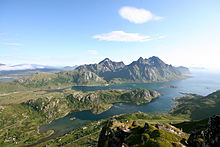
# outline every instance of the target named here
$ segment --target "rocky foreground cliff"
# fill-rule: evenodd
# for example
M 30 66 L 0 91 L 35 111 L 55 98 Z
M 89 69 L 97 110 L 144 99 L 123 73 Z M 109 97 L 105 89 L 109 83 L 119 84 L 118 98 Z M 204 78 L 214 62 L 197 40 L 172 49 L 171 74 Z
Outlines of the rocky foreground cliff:
M 199 131 L 194 131 L 191 135 L 182 131 L 182 128 L 177 128 L 172 125 L 168 124 L 163 124 L 143 122 L 137 120 L 131 121 L 123 120 L 125 121 L 118 121 L 115 119 L 113 119 L 106 124 L 102 129 L 100 134 L 98 143 L 98 147 L 115 147 L 146 146 L 158 146 L 162 147 L 177 146 L 182 147 L 180 146 L 203 147 L 216 147 L 220 146 L 220 116 L 214 116 L 209 119 L 208 123 L 207 128 Z M 187 124 L 192 123 L 191 121 Z
M 208 127 L 204 130 L 197 131 L 191 134 L 188 140 L 188 145 L 195 147 L 219 147 L 220 145 L 220 116 L 215 116 L 217 115 L 210 117 L 210 118 L 208 122 Z

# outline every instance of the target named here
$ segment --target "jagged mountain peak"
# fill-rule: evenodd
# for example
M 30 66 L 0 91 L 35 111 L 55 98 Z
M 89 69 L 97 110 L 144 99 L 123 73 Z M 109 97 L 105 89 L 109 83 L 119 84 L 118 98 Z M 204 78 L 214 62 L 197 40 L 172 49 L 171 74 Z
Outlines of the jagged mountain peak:
M 149 64 L 156 65 L 163 65 L 167 64 L 163 62 L 159 57 L 153 56 L 151 57 L 147 60 L 151 63 Z
M 100 62 L 98 63 L 100 64 L 105 63 L 108 62 L 106 63 L 112 62 L 110 63 L 114 62 L 112 61 L 108 58 L 106 58 Z
M 141 57 L 136 61 L 139 63 L 144 63 L 145 61 L 145 59 Z
M 110 58 L 105 58 L 105 59 L 98 63 L 99 64 L 95 64 L 83 65 L 76 68 L 77 69 L 83 69 L 88 70 L 97 74 L 100 76 L 102 76 L 102 73 L 108 72 L 112 72 L 120 69 L 124 67 L 126 65 L 122 62 L 115 62 L 109 59 Z
M 147 60 L 154 61 L 158 61 L 156 62 L 160 61 L 158 62 L 163 62 L 160 58 L 156 56 L 153 56 L 151 57 Z
M 145 58 L 141 57 L 137 60 L 140 61 L 145 60 L 143 59 Z
M 159 57 L 153 56 L 151 57 L 147 59 L 148 58 L 144 59 L 145 58 L 141 57 L 136 61 L 132 62 L 135 64 L 137 63 L 140 64 L 144 64 L 153 65 L 157 64 L 155 65 L 162 64 L 164 65 L 165 64 Z

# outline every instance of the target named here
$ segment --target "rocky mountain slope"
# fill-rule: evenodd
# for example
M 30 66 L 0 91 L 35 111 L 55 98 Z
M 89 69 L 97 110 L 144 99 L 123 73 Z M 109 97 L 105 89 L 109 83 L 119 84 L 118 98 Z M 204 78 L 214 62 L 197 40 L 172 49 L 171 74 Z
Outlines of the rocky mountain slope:
M 145 122 L 144 123 L 136 120 L 132 121 L 117 121 L 116 119 L 112 119 L 112 120 L 108 122 L 106 126 L 103 127 L 99 137 L 98 146 L 99 147 L 117 147 L 144 146 L 158 146 L 162 147 L 175 146 L 185 146 L 184 141 L 187 140 L 188 136 L 187 134 L 183 132 L 179 129 L 171 125 L 167 124 L 152 124 Z
M 122 62 L 116 62 L 112 61 L 108 58 L 105 58 L 105 59 L 98 63 L 99 64 L 95 64 L 83 65 L 76 68 L 77 69 L 85 69 L 95 73 L 99 75 L 101 75 L 106 72 L 111 72 L 119 70 L 125 66 L 126 65 Z
M 100 77 L 96 74 L 90 71 L 82 69 L 78 69 L 78 70 L 65 71 L 57 73 L 46 73 L 40 72 L 27 77 L 21 78 L 15 81 L 15 83 L 19 84 L 26 87 L 38 88 L 47 87 L 61 86 L 76 85 L 91 85 L 102 84 L 106 84 L 106 81 L 102 78 Z
M 190 134 L 183 132 L 182 128 L 184 129 L 190 125 L 195 125 L 195 122 L 189 121 L 185 124 L 180 125 L 176 124 L 174 125 L 181 127 L 181 128 L 174 127 L 173 125 L 164 123 L 148 123 L 147 121 L 135 120 L 130 121 L 126 120 L 121 120 L 119 121 L 115 119 L 110 120 L 102 129 L 99 136 L 98 147 L 119 147 L 142 146 L 150 146 L 155 147 L 153 146 L 168 147 L 184 146 L 195 147 L 215 147 L 220 146 L 220 116 L 213 116 L 209 118 L 208 125 L 206 122 L 206 127 L 201 126 L 197 128 L 194 132 Z M 196 126 L 201 123 L 203 121 L 199 121 Z
M 171 65 L 169 65 L 165 63 L 157 57 L 153 56 L 148 59 L 144 59 L 141 57 L 136 61 L 134 61 L 130 64 L 125 66 L 123 62 L 114 62 L 109 59 L 106 59 L 101 62 L 97 64 L 93 64 L 80 66 L 76 69 L 83 69 L 88 70 L 94 72 L 105 79 L 106 81 L 110 81 L 116 79 L 121 79 L 134 82 L 150 82 L 161 81 L 176 80 L 181 78 L 185 74 L 180 72 L 184 70 L 178 70 L 181 68 L 177 68 Z
M 183 74 L 190 75 L 191 74 L 189 69 L 187 67 L 181 66 L 177 66 L 179 67 L 175 67 Z

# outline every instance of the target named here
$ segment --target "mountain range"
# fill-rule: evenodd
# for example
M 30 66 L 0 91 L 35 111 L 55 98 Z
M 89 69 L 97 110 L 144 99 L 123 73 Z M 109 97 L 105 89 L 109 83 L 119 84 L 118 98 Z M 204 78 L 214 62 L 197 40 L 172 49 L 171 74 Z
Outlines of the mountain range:
M 167 81 L 176 80 L 186 78 L 189 73 L 189 69 L 185 67 L 175 67 L 171 65 L 165 63 L 157 57 L 154 56 L 147 59 L 141 57 L 136 61 L 134 61 L 130 64 L 126 65 L 122 62 L 114 62 L 107 58 L 103 60 L 97 64 L 81 65 L 74 69 L 72 67 L 68 67 L 60 69 L 54 69 L 44 68 L 28 72 L 28 73 L 24 72 L 25 76 L 20 75 L 21 78 L 17 79 L 15 82 L 20 85 L 31 88 L 32 87 L 36 88 L 45 87 L 54 87 L 52 88 L 60 87 L 76 85 L 103 85 L 107 84 L 130 83 L 134 82 L 137 83 Z M 1 70 L 0 74 L 5 74 Z M 14 72 L 13 70 L 9 73 Z M 18 75 L 17 73 L 14 75 Z
M 188 74 L 190 73 L 188 68 L 184 67 L 175 67 L 171 65 L 165 64 L 162 60 L 155 56 L 154 56 L 147 59 L 140 57 L 137 61 L 133 61 L 130 65 L 126 65 L 122 62 L 114 62 L 107 58 L 97 64 L 95 64 L 83 65 L 76 68 L 78 70 L 87 70 L 95 73 L 99 76 L 104 78 L 107 82 L 118 79 L 123 80 L 135 82 L 151 82 L 164 81 L 175 80 L 179 79 L 183 77 L 183 75 Z

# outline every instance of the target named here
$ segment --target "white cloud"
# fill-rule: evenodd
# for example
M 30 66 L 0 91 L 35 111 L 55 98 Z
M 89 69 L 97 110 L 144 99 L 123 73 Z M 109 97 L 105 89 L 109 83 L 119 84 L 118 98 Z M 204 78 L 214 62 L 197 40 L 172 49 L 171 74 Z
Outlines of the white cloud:
M 26 70 L 30 69 L 28 70 L 33 69 L 42 69 L 46 67 L 40 66 L 35 66 L 27 64 L 24 65 L 16 65 L 12 66 L 8 65 L 4 65 L 0 66 L 0 71 L 3 70 L 1 71 L 5 71 L 20 70 Z
M 149 36 L 139 35 L 141 34 L 135 33 L 127 33 L 123 31 L 113 31 L 108 33 L 95 35 L 92 37 L 95 39 L 109 41 L 125 42 L 146 42 L 151 40 L 153 39 Z
M 159 39 L 163 39 L 167 37 L 166 35 L 161 35 L 157 37 Z
M 149 11 L 144 9 L 139 9 L 134 7 L 124 6 L 126 7 L 122 7 L 119 11 L 120 16 L 125 19 L 126 19 L 131 22 L 134 23 L 139 24 L 147 22 L 153 20 L 159 20 L 163 18 L 159 16 L 156 16 Z
M 2 45 L 13 46 L 23 46 L 23 44 L 19 43 L 2 43 Z
M 95 55 L 99 53 L 95 50 L 88 50 L 87 52 L 90 54 Z

